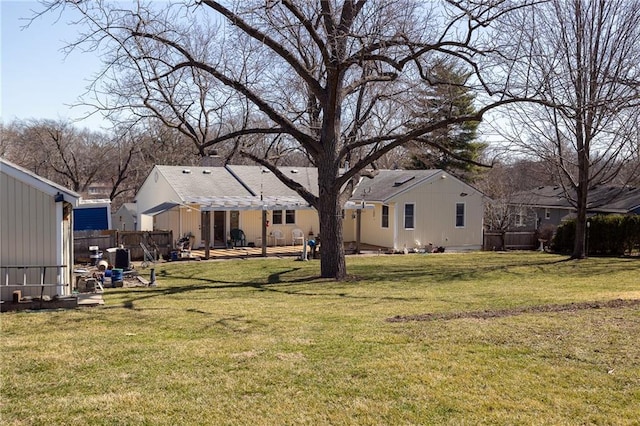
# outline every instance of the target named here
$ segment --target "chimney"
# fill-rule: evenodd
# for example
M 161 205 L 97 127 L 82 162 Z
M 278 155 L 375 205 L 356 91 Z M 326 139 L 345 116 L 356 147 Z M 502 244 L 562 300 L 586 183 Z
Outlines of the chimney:
M 218 155 L 217 150 L 211 150 L 207 156 L 201 158 L 200 162 L 200 166 L 205 167 L 224 167 L 224 159 Z

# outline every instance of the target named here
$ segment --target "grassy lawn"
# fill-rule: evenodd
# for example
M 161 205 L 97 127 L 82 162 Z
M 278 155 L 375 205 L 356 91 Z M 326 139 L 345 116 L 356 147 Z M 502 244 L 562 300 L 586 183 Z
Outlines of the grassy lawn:
M 10 425 L 93 424 L 337 425 L 464 424 L 640 424 L 640 259 L 593 258 L 579 262 L 541 253 L 439 254 L 348 258 L 349 281 L 340 282 L 318 279 L 319 263 L 280 259 L 266 259 L 161 264 L 157 268 L 158 288 L 106 289 L 104 308 L 12 313 L 1 314 L 1 423 Z M 618 307 L 580 305 L 585 302 L 606 302 L 623 298 Z M 498 313 L 483 318 L 477 313 Z

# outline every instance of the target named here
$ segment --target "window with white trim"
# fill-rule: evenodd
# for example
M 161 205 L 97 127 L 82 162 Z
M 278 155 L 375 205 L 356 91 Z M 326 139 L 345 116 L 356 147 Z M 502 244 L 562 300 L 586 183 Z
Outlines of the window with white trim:
M 465 203 L 456 203 L 456 215 L 455 219 L 456 227 L 460 228 L 465 226 Z
M 388 228 L 389 226 L 389 206 L 387 205 L 382 205 L 381 223 L 381 227 L 384 228 Z
M 414 229 L 415 227 L 415 204 L 411 203 L 408 203 L 404 205 L 404 228 L 407 229 Z

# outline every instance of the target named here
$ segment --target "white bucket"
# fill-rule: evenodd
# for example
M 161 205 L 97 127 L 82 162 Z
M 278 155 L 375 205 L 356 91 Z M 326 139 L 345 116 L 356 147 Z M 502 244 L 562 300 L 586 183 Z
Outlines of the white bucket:
M 98 270 L 100 271 L 104 271 L 106 270 L 108 266 L 108 262 L 105 260 L 100 260 L 98 263 Z

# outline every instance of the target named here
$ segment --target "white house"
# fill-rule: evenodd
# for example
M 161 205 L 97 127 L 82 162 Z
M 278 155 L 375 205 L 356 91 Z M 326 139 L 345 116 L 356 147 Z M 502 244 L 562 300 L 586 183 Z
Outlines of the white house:
M 375 207 L 361 211 L 360 242 L 399 250 L 421 249 L 432 246 L 455 250 L 473 250 L 482 248 L 483 234 L 483 193 L 445 171 L 437 170 L 381 170 L 373 179 L 363 178 L 351 199 L 355 203 L 360 202 Z M 357 214 L 352 214 L 344 224 L 344 239 L 354 240 L 357 229 L 355 218 Z
M 271 173 L 259 166 L 189 167 L 155 166 L 135 196 L 141 230 L 172 230 L 175 238 L 191 234 L 194 247 L 203 247 L 208 226 L 212 230 L 211 247 L 224 247 L 229 239 L 231 229 L 241 228 L 246 236 L 246 244 L 262 245 L 262 215 L 264 210 L 267 223 L 267 244 L 294 244 L 294 232 L 301 232 L 306 236 L 319 233 L 318 213 L 294 191 L 287 187 Z M 483 196 L 478 190 L 442 170 L 381 170 L 373 179 L 363 178 L 345 210 L 344 217 L 344 241 L 357 241 L 364 243 L 397 250 L 408 249 L 423 249 L 430 244 L 451 249 L 478 249 L 482 247 L 483 217 Z M 279 169 L 311 192 L 317 194 L 317 168 L 284 167 Z
M 70 295 L 73 279 L 73 238 L 72 209 L 79 204 L 79 194 L 41 177 L 0 157 L 0 276 L 1 300 L 11 300 L 13 291 L 20 290 L 23 296 L 58 295 Z

